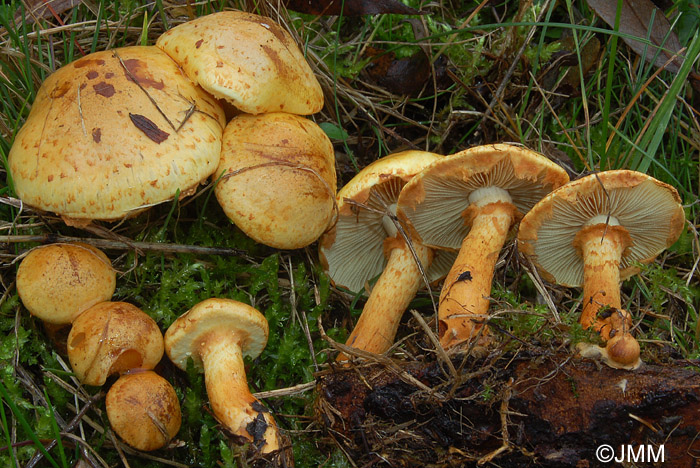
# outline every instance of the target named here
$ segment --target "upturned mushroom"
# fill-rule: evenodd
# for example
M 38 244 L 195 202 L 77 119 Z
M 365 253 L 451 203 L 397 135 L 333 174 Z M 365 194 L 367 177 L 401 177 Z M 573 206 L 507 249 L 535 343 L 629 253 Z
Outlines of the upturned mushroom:
M 367 281 L 381 274 L 372 290 L 355 327 L 347 339 L 346 345 L 374 353 L 382 353 L 388 350 L 393 343 L 401 317 L 423 282 L 421 267 L 434 281 L 448 270 L 443 262 L 430 269 L 434 256 L 434 251 L 411 238 L 413 253 L 396 226 L 396 204 L 401 190 L 410 179 L 430 164 L 441 159 L 440 155 L 422 151 L 405 151 L 384 157 L 368 165 L 340 190 L 337 197 L 339 215 L 335 226 L 322 237 L 320 244 L 320 256 L 322 264 L 335 285 L 357 292 L 361 291 Z M 341 353 L 337 360 L 344 360 L 348 357 Z M 410 235 L 410 231 L 406 228 L 403 233 Z
M 16 278 L 17 290 L 22 302 L 29 312 L 50 326 L 60 326 L 70 324 L 82 313 L 93 305 L 111 299 L 116 287 L 116 274 L 108 257 L 99 249 L 82 243 L 54 244 L 33 248 L 22 261 L 18 269 Z
M 93 220 L 117 220 L 134 214 L 151 206 L 191 192 L 211 175 L 218 165 L 225 119 L 222 107 L 214 98 L 190 81 L 168 55 L 156 47 L 141 46 L 121 48 L 90 54 L 62 67 L 47 78 L 40 88 L 27 120 L 17 135 L 8 157 L 8 165 L 17 194 L 25 204 L 38 209 L 57 213 L 69 224 L 81 226 Z
M 149 370 L 138 369 L 124 373 L 110 388 L 105 399 L 106 409 L 111 428 L 129 445 L 139 450 L 150 451 L 161 448 L 168 444 L 181 428 L 181 411 L 179 401 L 175 391 L 168 381 L 154 372 Z
M 583 286 L 583 310 L 579 321 L 584 328 L 594 327 L 608 345 L 604 348 L 585 349 L 583 355 L 600 354 L 609 366 L 626 369 L 634 369 L 640 365 L 639 345 L 629 332 L 632 322 L 630 313 L 622 308 L 620 282 L 639 272 L 639 264 L 652 262 L 658 254 L 675 242 L 684 228 L 685 217 L 678 193 L 674 188 L 642 173 L 626 170 L 616 170 L 589 175 L 568 184 L 554 191 L 538 203 L 522 220 L 518 237 L 520 250 L 531 258 L 545 280 L 570 287 Z
M 108 376 L 134 369 L 153 369 L 161 359 L 164 351 L 163 336 L 156 322 L 136 306 L 123 302 L 101 302 L 82 313 L 74 322 L 68 337 L 68 355 L 71 366 L 77 378 L 85 385 L 100 386 L 104 384 Z
M 225 11 L 201 17 L 174 27 L 159 37 L 155 44 L 178 62 L 190 79 L 219 99 L 225 99 L 241 111 L 250 114 L 281 112 L 303 115 L 317 113 L 323 106 L 323 94 L 320 86 L 299 48 L 289 33 L 270 18 L 239 11 Z
M 280 249 L 294 249 L 306 246 L 317 240 L 333 219 L 336 188 L 335 157 L 333 147 L 329 139 L 320 127 L 310 120 L 296 115 L 278 112 L 259 115 L 240 115 L 232 119 L 225 128 L 221 158 L 218 169 L 212 177 L 216 183 L 215 194 L 226 215 L 243 231 L 257 242 Z
M 512 228 L 529 209 L 546 194 L 568 181 L 568 175 L 563 169 L 542 155 L 526 149 L 510 145 L 498 144 L 475 147 L 446 157 L 428 167 L 416 176 L 404 187 L 399 198 L 399 214 L 408 219 L 423 244 L 437 248 L 459 249 L 459 254 L 446 278 L 441 293 L 438 313 L 441 345 L 446 348 L 461 348 L 482 332 L 483 343 L 487 342 L 487 329 L 480 330 L 488 317 L 489 301 L 494 270 L 500 252 Z
M 264 316 L 253 307 L 231 299 L 210 298 L 197 304 L 177 319 L 165 332 L 165 350 L 172 362 L 181 369 L 186 370 L 188 358 L 192 359 L 196 367 L 204 372 L 206 388 L 213 414 L 228 431 L 246 441 L 263 454 L 274 452 L 280 449 L 279 437 L 276 424 L 270 413 L 250 392 L 245 374 L 244 355 L 254 359 L 261 353 L 267 343 L 268 325 Z

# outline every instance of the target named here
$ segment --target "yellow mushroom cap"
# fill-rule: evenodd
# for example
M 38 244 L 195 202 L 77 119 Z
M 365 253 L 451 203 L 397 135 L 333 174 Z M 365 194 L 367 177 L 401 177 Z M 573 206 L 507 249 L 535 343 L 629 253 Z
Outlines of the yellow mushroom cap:
M 302 115 L 317 113 L 323 106 L 323 94 L 320 86 L 303 55 L 289 33 L 269 18 L 239 11 L 225 11 L 204 16 L 177 26 L 160 36 L 156 44 L 180 64 L 190 78 L 216 97 L 227 100 L 243 112 L 253 114 L 273 112 L 286 112 Z
M 387 261 L 384 254 L 384 242 L 389 236 L 383 225 L 386 209 L 397 202 L 402 188 L 412 177 L 431 164 L 442 159 L 440 155 L 430 152 L 409 150 L 392 154 L 376 160 L 363 169 L 337 193 L 338 219 L 334 227 L 322 237 L 320 244 L 320 256 L 321 262 L 335 284 L 356 292 L 361 290 L 367 281 L 379 275 L 385 268 Z M 449 268 L 449 261 L 433 262 L 440 267 L 437 276 L 444 276 Z M 431 267 L 428 271 L 429 277 L 435 279 L 435 268 Z M 451 255 L 442 255 L 443 259 Z
M 572 182 L 552 192 L 533 207 L 521 222 L 518 237 L 520 251 L 531 257 L 544 278 L 551 282 L 572 287 L 582 286 L 583 282 L 583 259 L 574 242 L 577 234 L 592 220 L 597 219 L 601 224 L 610 219 L 626 230 L 633 244 L 623 252 L 620 262 L 620 280 L 626 279 L 640 271 L 636 263 L 648 263 L 677 240 L 685 225 L 685 216 L 678 193 L 674 188 L 643 173 L 627 170 L 613 170 L 590 175 Z
M 163 336 L 156 322 L 136 306 L 123 302 L 102 302 L 88 309 L 75 320 L 69 334 L 67 347 L 70 364 L 77 377 L 83 384 L 95 386 L 103 385 L 109 375 L 133 369 L 153 369 L 161 359 L 164 351 Z
M 399 201 L 399 212 L 408 219 L 425 245 L 440 248 L 459 249 L 471 228 L 466 210 L 470 203 L 470 195 L 480 189 L 494 188 L 507 193 L 521 217 L 537 202 L 554 189 L 566 183 L 569 179 L 565 170 L 539 153 L 523 148 L 506 144 L 495 144 L 474 147 L 446 157 L 428 167 L 410 181 L 402 191 Z
M 199 352 L 199 347 L 210 333 L 220 331 L 230 332 L 238 337 L 242 355 L 255 359 L 264 350 L 268 336 L 268 324 L 263 314 L 251 306 L 231 299 L 219 298 L 211 298 L 198 303 L 180 317 L 167 329 L 164 339 L 167 355 L 175 365 L 185 371 L 188 358 L 192 358 L 196 366 L 201 368 L 202 362 Z
M 70 224 L 84 224 L 93 219 L 108 220 L 120 219 L 146 208 L 192 190 L 211 175 L 218 164 L 225 118 L 220 104 L 188 79 L 173 60 L 157 47 L 126 47 L 87 55 L 61 68 L 47 78 L 40 88 L 26 123 L 18 133 L 9 154 L 9 166 L 18 196 L 29 206 L 59 214 Z
M 95 304 L 109 300 L 115 291 L 116 283 L 116 274 L 108 257 L 101 250 L 86 244 L 76 243 L 74 244 L 54 244 L 38 247 L 30 251 L 20 264 L 16 279 L 18 293 L 23 303 L 30 313 L 47 323 L 55 325 L 70 324 L 83 312 Z
M 306 246 L 318 239 L 332 220 L 336 187 L 335 156 L 331 142 L 322 129 L 311 120 L 296 115 L 284 113 L 272 113 L 259 115 L 240 115 L 231 120 L 225 130 L 220 164 L 213 178 L 223 177 L 216 185 L 215 194 L 226 215 L 249 236 L 258 242 L 280 249 L 294 249 Z
M 168 381 L 152 371 L 139 371 L 124 374 L 112 385 L 105 398 L 106 409 L 111 427 L 127 444 L 139 450 L 150 451 L 162 448 L 177 434 L 181 425 L 181 411 L 177 394 Z

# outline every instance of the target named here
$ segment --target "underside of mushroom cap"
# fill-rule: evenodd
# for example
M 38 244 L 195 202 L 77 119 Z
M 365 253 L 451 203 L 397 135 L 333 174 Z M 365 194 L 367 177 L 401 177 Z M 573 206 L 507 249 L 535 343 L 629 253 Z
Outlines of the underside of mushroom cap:
M 180 64 L 190 78 L 218 98 L 225 99 L 245 113 L 256 114 L 272 112 L 286 112 L 302 115 L 314 114 L 322 109 L 324 100 L 321 88 L 299 48 L 289 33 L 269 18 L 239 11 L 225 11 L 204 16 L 177 26 L 160 36 L 156 44 Z
M 292 114 L 276 112 L 254 116 L 245 114 L 233 118 L 225 128 L 220 165 L 213 177 L 218 179 L 215 189 L 216 197 L 226 214 L 238 227 L 257 242 L 280 249 L 295 249 L 305 247 L 318 239 L 332 221 L 335 210 L 336 177 L 335 164 L 335 154 L 330 140 L 319 126 L 309 119 Z
M 242 354 L 253 359 L 260 355 L 266 345 L 268 336 L 268 324 L 263 314 L 249 305 L 231 299 L 211 298 L 197 304 L 177 319 L 168 329 L 165 334 L 165 351 L 173 363 L 182 369 L 186 369 L 188 358 L 192 358 L 195 365 L 201 369 L 202 362 L 199 352 L 200 343 L 212 332 L 229 332 L 237 337 L 240 345 Z
M 620 264 L 620 280 L 626 279 L 640 271 L 636 263 L 648 263 L 677 240 L 685 225 L 685 217 L 678 193 L 674 188 L 645 174 L 627 170 L 615 170 L 590 175 L 572 182 L 554 191 L 537 204 L 521 222 L 518 238 L 520 250 L 532 258 L 544 278 L 551 282 L 572 287 L 583 285 L 583 260 L 574 243 L 576 235 L 592 220 L 599 223 L 616 223 L 626 230 L 633 243 L 623 252 Z
M 463 215 L 470 203 L 470 195 L 480 188 L 497 187 L 506 192 L 521 216 L 528 212 L 533 205 L 552 190 L 568 182 L 568 176 L 562 168 L 539 153 L 507 144 L 497 144 L 474 147 L 446 157 L 434 163 L 411 180 L 402 191 L 399 201 L 399 213 L 408 219 L 425 245 L 438 248 L 459 249 L 470 230 L 469 220 Z
M 18 133 L 9 155 L 9 167 L 17 194 L 27 205 L 59 214 L 74 224 L 86 223 L 93 219 L 108 220 L 119 219 L 192 190 L 215 170 L 219 160 L 224 119 L 223 110 L 217 101 L 191 82 L 169 56 L 156 47 L 141 46 L 121 48 L 87 55 L 61 68 L 49 76 L 41 86 L 26 122 Z
M 368 165 L 340 190 L 337 197 L 339 215 L 335 226 L 321 238 L 320 253 L 321 262 L 335 284 L 356 292 L 364 288 L 365 282 L 379 275 L 386 265 L 386 259 L 384 254 L 385 242 L 388 236 L 383 224 L 392 222 L 384 217 L 389 207 L 397 202 L 402 187 L 416 174 L 442 156 L 433 153 L 421 151 L 404 151 L 384 157 Z M 445 268 L 438 268 L 441 274 L 446 274 Z M 437 264 L 444 267 L 444 261 Z M 428 269 L 429 276 L 432 269 Z

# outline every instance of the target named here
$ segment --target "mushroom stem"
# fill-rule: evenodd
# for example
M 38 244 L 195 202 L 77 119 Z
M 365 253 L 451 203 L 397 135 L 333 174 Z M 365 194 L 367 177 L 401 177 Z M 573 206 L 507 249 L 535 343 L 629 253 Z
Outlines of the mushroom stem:
M 624 250 L 633 244 L 628 232 L 612 218 L 609 224 L 595 224 L 584 227 L 575 238 L 574 245 L 581 253 L 584 265 L 583 306 L 583 311 L 579 321 L 584 328 L 594 327 L 606 341 L 612 336 L 610 328 L 605 326 L 611 322 L 608 317 L 598 317 L 602 309 L 609 308 L 614 312 L 621 310 L 620 287 L 620 263 Z
M 612 218 L 606 223 L 590 224 L 581 230 L 574 240 L 574 246 L 580 250 L 584 264 L 584 294 L 583 311 L 579 321 L 585 329 L 593 326 L 607 343 L 606 348 L 601 350 L 602 355 L 607 364 L 614 368 L 635 369 L 641 364 L 639 344 L 629 332 L 632 322 L 629 312 L 622 308 L 620 294 L 620 261 L 625 250 L 633 244 L 628 231 L 619 224 L 616 219 Z
M 347 345 L 370 352 L 380 354 L 388 350 L 393 343 L 401 317 L 423 282 L 422 276 L 411 250 L 403 239 L 399 237 L 390 239 L 385 245 L 396 245 L 390 251 L 387 265 L 374 286 L 356 325 L 346 341 Z M 412 246 L 424 270 L 428 268 L 433 258 L 432 250 L 414 241 Z M 341 352 L 336 361 L 344 361 L 349 358 Z
M 243 338 L 227 330 L 212 331 L 200 344 L 199 351 L 203 365 L 207 392 L 213 412 L 217 419 L 233 433 L 255 444 L 263 454 L 279 450 L 279 445 L 276 425 L 271 415 L 265 411 L 258 411 L 262 408 L 248 388 L 240 342 Z
M 509 231 L 516 218 L 516 207 L 509 202 L 497 201 L 481 206 L 472 203 L 463 215 L 468 223 L 471 219 L 471 228 L 461 247 L 457 258 L 445 281 L 440 297 L 439 315 L 442 346 L 447 349 L 469 341 L 475 336 L 480 327 L 476 320 L 485 320 L 488 309 L 493 275 L 496 263 Z

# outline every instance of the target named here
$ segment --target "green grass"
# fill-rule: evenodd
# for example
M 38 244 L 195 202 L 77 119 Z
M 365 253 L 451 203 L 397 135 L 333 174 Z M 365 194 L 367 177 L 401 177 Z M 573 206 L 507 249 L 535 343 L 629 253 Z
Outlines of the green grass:
M 668 346 L 686 358 L 700 358 L 700 295 L 697 266 L 700 250 L 697 228 L 700 224 L 698 153 L 700 145 L 697 110 L 700 97 L 688 85 L 688 74 L 698 67 L 689 59 L 678 74 L 661 71 L 637 57 L 620 39 L 626 34 L 613 31 L 596 18 L 583 0 L 562 2 L 535 2 L 535 8 L 518 14 L 518 2 L 496 2 L 481 10 L 468 26 L 461 23 L 480 2 L 431 2 L 425 17 L 426 38 L 417 40 L 410 25 L 399 15 L 323 19 L 291 12 L 281 14 L 296 32 L 331 101 L 315 119 L 329 133 L 339 157 L 339 182 L 347 182 L 359 169 L 381 155 L 413 147 L 447 154 L 472 145 L 500 141 L 518 141 L 554 157 L 577 173 L 616 168 L 640 169 L 678 188 L 690 226 L 675 245 L 623 287 L 625 305 L 633 312 L 645 355 L 657 359 Z M 132 302 L 154 318 L 163 330 L 191 306 L 208 297 L 227 297 L 254 304 L 269 320 L 271 338 L 261 357 L 246 363 L 250 385 L 256 393 L 311 382 L 329 359 L 328 344 L 321 338 L 320 321 L 331 338 L 343 341 L 363 304 L 335 290 L 318 263 L 316 248 L 280 252 L 253 242 L 225 218 L 207 186 L 197 198 L 160 206 L 121 224 L 100 224 L 131 240 L 242 249 L 247 256 L 220 256 L 115 250 L 107 251 L 119 272 L 115 299 Z M 54 70 L 86 53 L 127 45 L 153 44 L 160 33 L 185 18 L 255 3 L 257 13 L 275 13 L 267 2 L 203 1 L 188 5 L 129 0 L 83 4 L 61 15 L 65 28 L 52 18 L 33 24 L 12 19 L 21 2 L 0 5 L 0 162 L 0 219 L 1 235 L 56 233 L 89 238 L 94 234 L 64 226 L 57 218 L 22 212 L 9 200 L 15 195 L 6 160 L 15 135 L 24 122 L 42 81 Z M 22 306 L 13 283 L 19 255 L 35 244 L 10 244 L 1 251 L 2 284 L 0 312 L 0 466 L 23 466 L 39 453 L 44 457 L 38 466 L 69 467 L 86 454 L 111 466 L 124 464 L 108 431 L 103 398 L 97 398 L 71 432 L 81 443 L 62 433 L 67 425 L 100 389 L 78 387 L 61 353 L 42 327 Z M 581 291 L 548 285 L 561 320 L 558 324 L 547 307 L 538 303 L 537 287 L 513 260 L 499 268 L 493 294 L 499 312 L 492 323 L 506 350 L 515 352 L 522 343 L 553 345 L 595 337 L 577 325 Z M 165 360 L 159 371 L 173 383 L 182 403 L 183 425 L 174 446 L 153 453 L 151 458 L 130 451 L 124 455 L 132 466 L 147 467 L 175 463 L 198 467 L 245 466 L 240 450 L 222 434 L 208 409 L 203 377 L 192 369 L 180 372 Z M 422 95 L 406 97 L 384 92 L 366 77 L 366 46 L 381 48 L 404 59 L 422 48 L 436 56 L 439 50 L 448 60 L 449 72 L 459 80 L 435 92 L 429 86 Z M 297 467 L 354 466 L 328 438 L 314 412 L 314 390 L 266 400 L 281 427 L 291 435 Z M 682 14 L 676 26 L 690 57 L 700 56 L 699 16 L 688 1 L 676 1 L 671 9 Z M 577 64 L 584 60 L 592 37 L 603 44 L 589 72 L 566 65 L 554 69 L 552 82 L 544 74 L 570 34 L 574 47 L 569 52 Z M 557 96 L 556 84 L 569 71 L 575 78 L 566 100 Z M 422 292 L 412 304 L 429 319 L 432 313 L 431 300 Z M 429 3 L 412 0 L 405 3 L 419 9 Z M 403 334 L 416 331 L 404 324 Z M 508 84 L 495 96 L 504 79 Z

